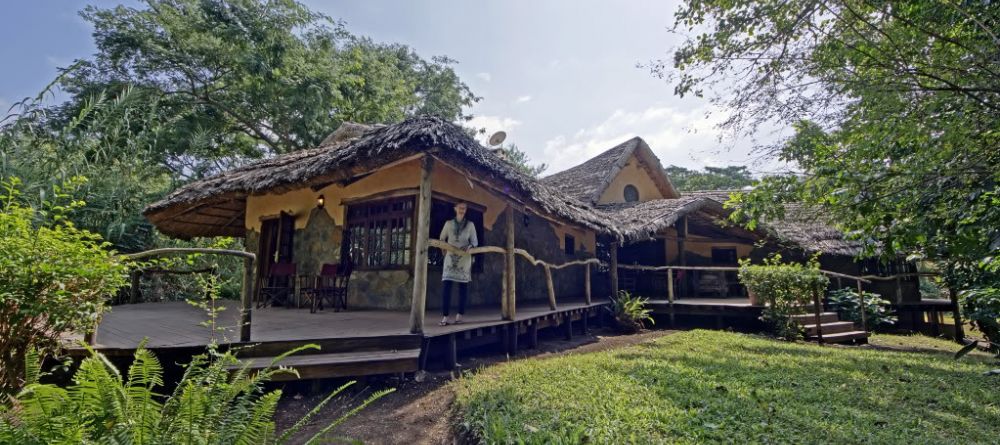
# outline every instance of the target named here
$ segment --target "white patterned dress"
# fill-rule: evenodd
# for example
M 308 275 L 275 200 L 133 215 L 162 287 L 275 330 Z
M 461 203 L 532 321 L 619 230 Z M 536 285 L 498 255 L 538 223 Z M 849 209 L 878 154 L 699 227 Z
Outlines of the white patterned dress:
M 454 218 L 445 223 L 439 239 L 444 242 L 461 249 L 468 247 L 478 247 L 478 242 L 476 229 L 473 223 L 467 220 L 463 223 L 464 227 L 460 226 Z M 442 276 L 442 280 L 466 283 L 471 282 L 472 255 L 456 255 L 448 252 L 445 256 Z

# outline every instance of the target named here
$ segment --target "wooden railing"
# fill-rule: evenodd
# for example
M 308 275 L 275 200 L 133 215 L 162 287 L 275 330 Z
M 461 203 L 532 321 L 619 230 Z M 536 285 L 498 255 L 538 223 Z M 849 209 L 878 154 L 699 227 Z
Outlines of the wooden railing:
M 241 308 L 240 338 L 242 342 L 250 342 L 252 316 L 251 312 L 253 289 L 253 279 L 256 255 L 245 251 L 225 249 L 197 248 L 161 248 L 125 255 L 127 259 L 135 261 L 153 257 L 183 254 L 201 254 L 235 256 L 243 258 L 244 265 L 242 275 Z M 85 336 L 85 340 L 92 345 L 96 340 L 97 326 L 95 326 L 94 331 Z
M 647 271 L 667 271 L 667 284 L 668 302 L 670 309 L 670 323 L 674 325 L 674 305 L 675 297 L 673 271 L 678 270 L 705 271 L 739 271 L 739 267 L 725 266 L 654 266 L 617 264 L 619 269 Z M 825 270 L 819 271 L 828 276 L 853 280 L 857 283 L 858 294 L 861 301 L 861 318 L 862 330 L 867 331 L 867 315 L 864 309 L 862 283 L 871 283 L 869 276 L 862 277 Z M 822 308 L 818 290 L 814 290 L 812 297 L 814 308 L 814 317 L 816 326 L 818 343 L 823 344 L 821 317 Z
M 550 263 L 536 258 L 527 251 L 520 248 L 515 248 L 514 253 L 522 257 L 534 266 L 542 266 L 545 274 L 550 309 L 555 310 L 557 306 L 554 284 L 551 269 L 561 269 L 573 266 L 585 266 L 585 300 L 588 305 L 592 303 L 590 264 L 601 265 L 600 261 L 595 258 L 571 261 L 559 264 Z M 428 247 L 434 247 L 460 256 L 489 253 L 503 254 L 506 261 L 508 250 L 497 246 L 483 246 L 464 250 L 437 239 L 428 239 Z M 507 278 L 509 267 L 505 264 L 503 271 L 503 293 L 506 294 L 507 288 Z M 509 312 L 513 312 L 512 307 L 508 307 Z M 508 304 L 513 304 L 512 299 Z

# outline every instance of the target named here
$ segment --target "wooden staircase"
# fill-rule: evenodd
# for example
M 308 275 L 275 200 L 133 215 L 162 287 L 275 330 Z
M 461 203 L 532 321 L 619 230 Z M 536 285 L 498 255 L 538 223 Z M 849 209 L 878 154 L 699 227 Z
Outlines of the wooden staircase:
M 243 345 L 238 353 L 240 364 L 229 368 L 235 369 L 246 365 L 251 372 L 268 367 L 275 357 L 295 347 L 305 344 L 315 344 L 320 346 L 320 350 L 308 350 L 292 355 L 279 363 L 297 370 L 300 375 L 284 374 L 276 375 L 274 380 L 300 380 L 412 372 L 418 370 L 423 337 L 419 335 L 391 335 L 384 336 L 305 340 L 260 342 Z
M 821 312 L 820 317 L 820 326 L 824 343 L 839 343 L 866 344 L 869 334 L 863 330 L 859 329 L 854 322 L 848 321 L 841 321 L 836 312 Z M 806 332 L 806 341 L 818 341 L 816 318 L 814 313 L 807 314 L 800 314 L 791 316 L 794 321 L 803 327 Z

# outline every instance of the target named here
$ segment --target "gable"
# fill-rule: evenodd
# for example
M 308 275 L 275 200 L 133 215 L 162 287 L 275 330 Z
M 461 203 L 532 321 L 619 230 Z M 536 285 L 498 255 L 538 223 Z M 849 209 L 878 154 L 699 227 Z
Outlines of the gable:
M 597 204 L 626 203 L 625 192 L 626 187 L 630 185 L 634 187 L 638 193 L 638 202 L 667 198 L 650 175 L 649 169 L 643 167 L 634 152 L 626 163 L 611 181 L 598 199 Z

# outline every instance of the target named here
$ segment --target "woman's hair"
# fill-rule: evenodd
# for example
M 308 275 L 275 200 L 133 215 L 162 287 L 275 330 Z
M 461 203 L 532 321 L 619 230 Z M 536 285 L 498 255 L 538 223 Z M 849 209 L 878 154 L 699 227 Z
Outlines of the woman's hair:
M 467 207 L 468 207 L 468 203 L 466 201 L 462 200 L 457 200 L 453 205 L 453 207 L 457 207 L 460 205 L 464 205 Z

